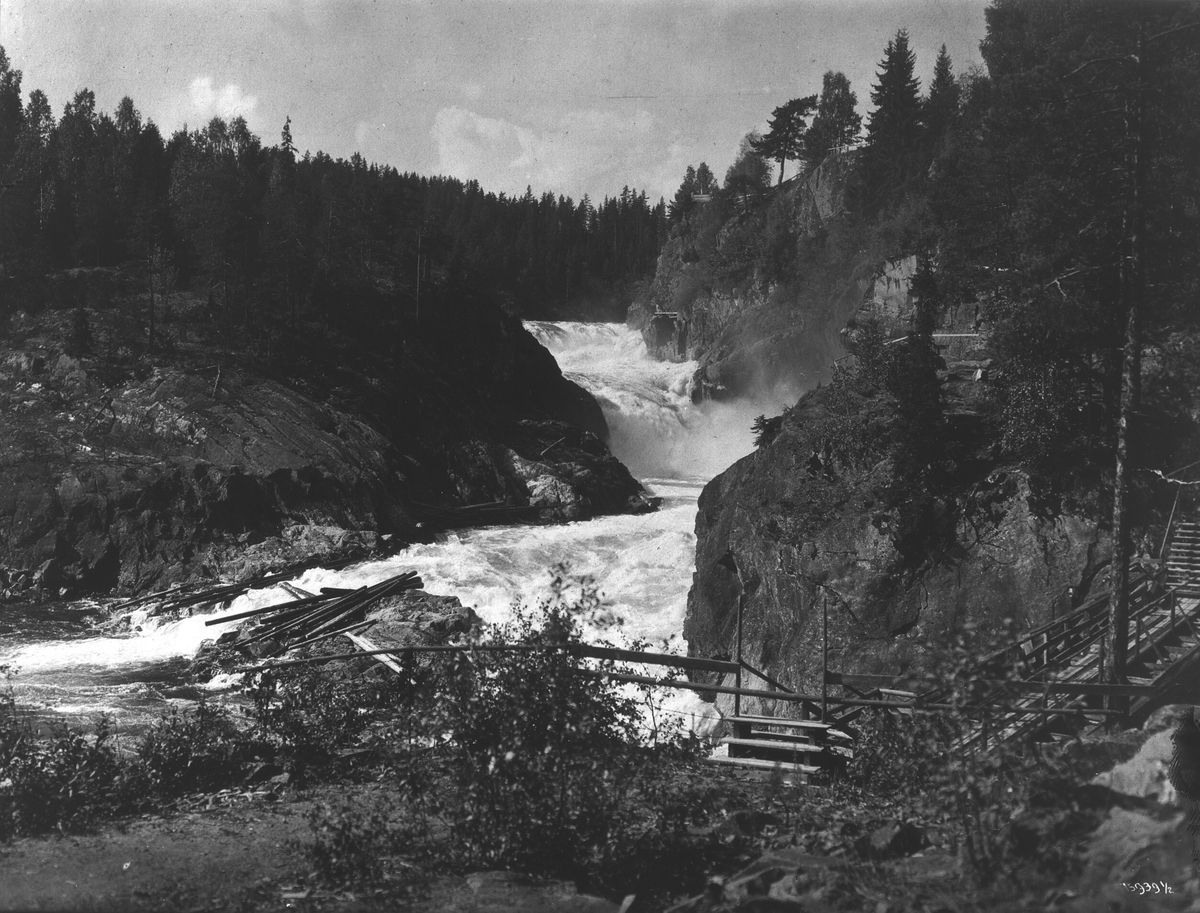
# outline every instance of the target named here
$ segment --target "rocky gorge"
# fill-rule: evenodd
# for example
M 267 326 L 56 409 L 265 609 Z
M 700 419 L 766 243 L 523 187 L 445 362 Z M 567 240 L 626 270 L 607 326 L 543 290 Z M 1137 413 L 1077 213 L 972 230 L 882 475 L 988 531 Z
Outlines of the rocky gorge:
M 695 397 L 758 397 L 769 391 L 794 390 L 796 404 L 762 426 L 758 449 L 709 482 L 698 503 L 696 562 L 684 633 L 696 656 L 727 656 L 734 653 L 739 599 L 744 605 L 743 655 L 747 661 L 799 691 L 820 690 L 822 609 L 827 606 L 831 670 L 889 675 L 929 669 L 941 647 L 966 631 L 981 642 L 1051 620 L 1102 587 L 1111 545 L 1094 496 L 1049 497 L 1042 482 L 1019 462 L 996 457 L 994 437 L 996 355 L 986 300 L 939 298 L 929 317 L 947 438 L 957 442 L 933 475 L 905 479 L 896 461 L 911 424 L 892 394 L 867 381 L 860 354 L 873 344 L 877 352 L 898 351 L 919 322 L 921 259 L 879 233 L 864 235 L 854 257 L 812 253 L 849 234 L 844 203 L 852 153 L 832 156 L 814 170 L 775 189 L 753 211 L 693 212 L 664 246 L 654 281 L 630 318 L 662 358 L 696 358 Z M 738 274 L 729 267 L 745 237 L 784 238 L 812 268 L 807 275 L 773 281 L 760 258 Z
M 422 321 L 396 321 L 373 339 L 334 326 L 306 325 L 283 337 L 235 345 L 223 320 L 199 299 L 177 294 L 158 349 L 144 348 L 144 303 L 119 270 L 78 270 L 56 277 L 70 306 L 33 308 L 8 314 L 0 348 L 1 450 L 4 467 L 0 489 L 0 595 L 9 599 L 106 592 L 137 593 L 190 580 L 247 576 L 307 560 L 362 554 L 426 537 L 460 507 L 483 504 L 518 509 L 524 519 L 551 521 L 648 508 L 641 487 L 605 447 L 606 422 L 594 398 L 562 375 L 553 359 L 514 318 L 485 297 L 463 290 L 429 293 L 429 310 Z

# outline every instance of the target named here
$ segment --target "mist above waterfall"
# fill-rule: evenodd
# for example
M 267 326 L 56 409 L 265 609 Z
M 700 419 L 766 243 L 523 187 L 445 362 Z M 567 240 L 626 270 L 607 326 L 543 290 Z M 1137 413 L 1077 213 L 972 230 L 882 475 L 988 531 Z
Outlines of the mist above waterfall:
M 590 391 L 600 403 L 611 431 L 610 447 L 635 476 L 644 479 L 662 478 L 706 481 L 753 450 L 752 422 L 758 414 L 774 415 L 782 411 L 789 401 L 772 396 L 761 400 L 692 403 L 692 382 L 698 363 L 691 361 L 675 363 L 656 360 L 649 356 L 640 333 L 621 324 L 528 322 L 526 326 L 555 357 L 564 374 Z

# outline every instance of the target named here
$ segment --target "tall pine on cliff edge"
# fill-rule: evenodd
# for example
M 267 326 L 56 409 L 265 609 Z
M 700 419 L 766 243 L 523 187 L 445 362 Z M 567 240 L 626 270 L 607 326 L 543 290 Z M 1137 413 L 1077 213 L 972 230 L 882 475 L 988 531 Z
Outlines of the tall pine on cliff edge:
M 907 30 L 901 29 L 887 47 L 877 75 L 877 84 L 872 88 L 871 99 L 875 107 L 868 117 L 866 150 L 863 159 L 864 205 L 870 211 L 878 211 L 899 200 L 915 181 L 919 171 L 922 131 L 920 88 L 915 75 L 915 54 L 910 50 Z

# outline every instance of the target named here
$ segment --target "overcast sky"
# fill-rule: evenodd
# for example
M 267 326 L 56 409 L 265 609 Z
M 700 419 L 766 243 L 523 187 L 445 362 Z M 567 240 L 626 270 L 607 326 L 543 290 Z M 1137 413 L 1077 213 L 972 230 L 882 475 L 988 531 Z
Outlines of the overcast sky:
M 0 0 L 0 39 L 15 67 L 24 72 L 23 92 L 45 90 L 57 117 L 78 88 L 93 89 L 100 109 L 111 112 L 125 94 L 167 134 L 183 125 L 200 126 L 214 116 L 242 115 L 266 144 L 275 144 L 288 115 L 297 147 L 345 158 L 354 152 L 405 171 L 475 178 L 488 190 L 521 193 L 526 187 L 598 200 L 628 185 L 656 197 L 672 195 L 688 165 L 706 161 L 720 178 L 733 160 L 741 137 L 752 128 L 763 128 L 773 108 L 793 97 L 819 92 L 824 70 L 845 71 L 865 113 L 883 47 L 899 28 L 908 28 L 923 88 L 928 83 L 937 49 L 944 41 L 958 73 L 978 63 L 986 0 L 524 0 L 440 0 L 436 2 L 321 0 Z

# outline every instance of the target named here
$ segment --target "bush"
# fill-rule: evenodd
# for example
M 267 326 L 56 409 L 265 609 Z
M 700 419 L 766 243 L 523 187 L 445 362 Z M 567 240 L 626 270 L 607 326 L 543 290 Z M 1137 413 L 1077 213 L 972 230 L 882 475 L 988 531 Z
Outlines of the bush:
M 149 730 L 143 741 L 140 757 L 152 786 L 161 797 L 170 797 L 192 792 L 221 788 L 240 780 L 244 763 L 253 757 L 252 745 L 239 732 L 225 708 L 201 700 L 194 712 L 172 711 Z
M 48 738 L 40 735 L 30 720 L 19 714 L 11 691 L 0 700 L 0 840 L 52 831 L 68 833 L 87 829 L 99 819 L 136 809 L 142 801 L 144 782 L 137 767 L 119 757 L 109 719 L 102 715 L 97 722 L 95 734 L 90 740 L 80 732 L 62 724 L 51 726 Z
M 448 857 L 461 867 L 505 867 L 540 875 L 570 878 L 584 886 L 620 882 L 623 891 L 650 890 L 698 874 L 703 862 L 686 830 L 710 805 L 712 789 L 694 776 L 697 750 L 680 739 L 677 727 L 643 729 L 642 700 L 636 693 L 582 670 L 572 648 L 582 643 L 584 624 L 603 628 L 609 623 L 590 581 L 579 581 L 577 593 L 559 571 L 552 581 L 552 597 L 532 611 L 517 610 L 514 621 L 487 631 L 477 646 L 519 643 L 544 648 L 525 651 L 475 651 L 447 658 L 427 700 L 429 726 L 423 744 L 433 745 L 447 773 L 445 783 L 407 779 L 406 784 L 439 791 L 421 796 L 452 831 Z M 430 762 L 427 753 L 396 765 L 401 772 Z M 621 672 L 612 662 L 601 662 L 597 671 Z
M 348 804 L 333 806 L 323 804 L 312 809 L 307 816 L 307 820 L 316 837 L 308 853 L 318 875 L 325 883 L 349 886 L 367 886 L 379 883 L 383 877 L 382 858 L 390 853 L 394 842 L 386 818 L 377 811 L 364 811 Z
M 954 708 L 941 714 L 915 712 L 901 717 L 896 711 L 870 709 L 859 719 L 855 755 L 834 790 L 843 801 L 860 802 L 867 797 L 890 804 L 901 816 L 952 837 L 977 886 L 990 885 L 1032 861 L 1041 873 L 1061 878 L 1074 863 L 1069 851 L 1090 816 L 1080 813 L 1065 763 L 1017 742 L 993 743 L 985 750 L 978 742 L 964 743 L 963 738 L 977 730 L 979 694 L 968 673 L 981 652 L 979 638 L 968 629 L 930 663 L 950 683 L 936 700 Z M 1014 668 L 1009 677 L 1020 677 Z

